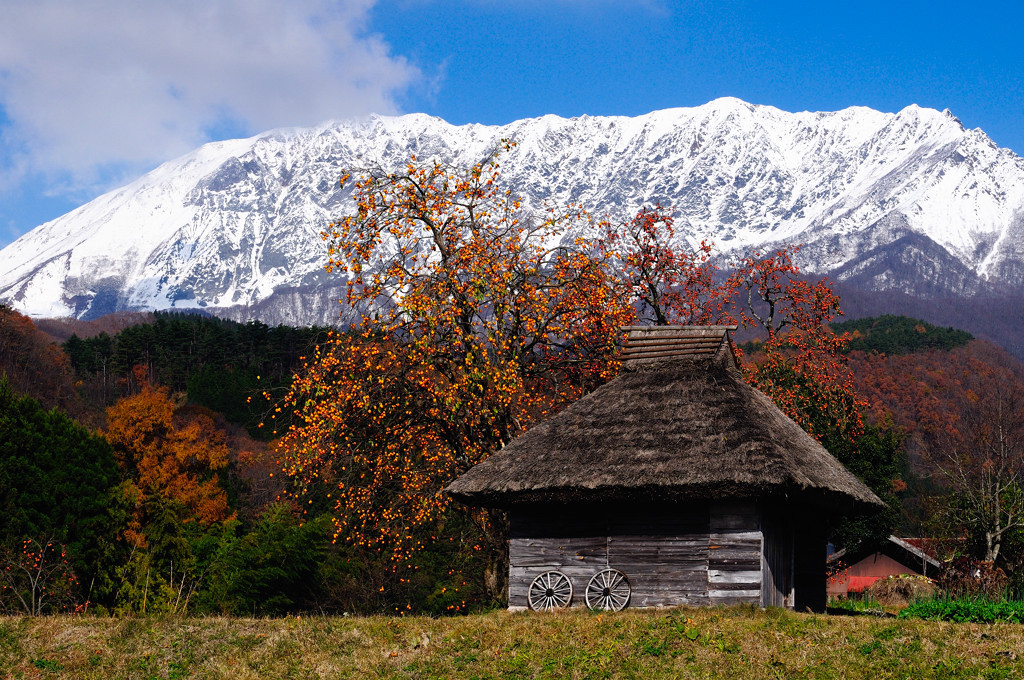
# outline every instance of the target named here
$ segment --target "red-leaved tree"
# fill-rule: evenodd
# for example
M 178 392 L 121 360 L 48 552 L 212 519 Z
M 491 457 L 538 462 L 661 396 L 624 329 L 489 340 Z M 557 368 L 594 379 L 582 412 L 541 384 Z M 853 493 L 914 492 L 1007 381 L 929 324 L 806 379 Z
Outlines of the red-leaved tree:
M 746 380 L 765 393 L 789 416 L 841 458 L 856 448 L 856 442 L 864 431 L 862 412 L 867 403 L 856 395 L 845 351 L 849 338 L 832 332 L 827 324 L 841 313 L 839 299 L 826 278 L 813 283 L 803 279 L 792 258 L 798 247 L 788 247 L 766 254 L 755 252 L 741 259 L 727 284 L 738 303 L 736 307 L 741 321 L 745 326 L 763 329 L 766 338 L 758 358 L 746 366 Z
M 640 210 L 635 217 L 623 224 L 602 223 L 599 251 L 616 279 L 619 297 L 634 307 L 638 323 L 697 325 L 734 322 L 727 309 L 730 289 L 717 279 L 719 271 L 713 259 L 713 245 L 703 240 L 693 252 L 681 250 L 675 245 L 674 219 L 668 209 L 657 206 Z

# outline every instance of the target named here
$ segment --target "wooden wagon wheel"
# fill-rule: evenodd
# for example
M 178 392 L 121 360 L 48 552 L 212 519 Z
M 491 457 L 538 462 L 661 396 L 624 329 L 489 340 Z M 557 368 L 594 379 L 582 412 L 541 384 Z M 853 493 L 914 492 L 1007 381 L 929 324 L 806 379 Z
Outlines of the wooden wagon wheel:
M 573 589 L 571 580 L 561 571 L 551 570 L 538 575 L 531 584 L 528 591 L 528 600 L 530 608 L 535 611 L 548 611 L 558 608 L 568 607 L 572 599 Z
M 585 595 L 587 606 L 592 609 L 601 609 L 613 611 L 619 611 L 628 605 L 631 593 L 631 586 L 625 574 L 615 569 L 606 569 L 599 572 L 589 581 Z

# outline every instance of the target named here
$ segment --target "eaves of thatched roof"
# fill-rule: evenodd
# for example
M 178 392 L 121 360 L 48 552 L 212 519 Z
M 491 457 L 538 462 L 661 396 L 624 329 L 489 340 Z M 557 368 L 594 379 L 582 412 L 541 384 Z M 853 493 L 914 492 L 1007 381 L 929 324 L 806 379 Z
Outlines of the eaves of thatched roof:
M 744 382 L 729 353 L 718 352 L 671 358 L 666 361 L 637 362 L 614 379 L 540 425 L 532 428 L 452 483 L 446 490 L 458 500 L 474 505 L 505 507 L 536 503 L 651 502 L 778 498 L 813 505 L 836 513 L 885 507 L 883 503 L 820 444 L 783 413 L 764 394 Z

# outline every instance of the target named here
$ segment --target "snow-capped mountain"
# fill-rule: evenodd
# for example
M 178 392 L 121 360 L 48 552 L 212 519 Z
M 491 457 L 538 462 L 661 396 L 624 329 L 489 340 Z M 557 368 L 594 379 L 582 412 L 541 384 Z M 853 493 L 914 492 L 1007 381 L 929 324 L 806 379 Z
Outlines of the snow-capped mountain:
M 458 126 L 421 114 L 330 123 L 315 128 L 276 130 L 248 139 L 209 144 L 24 235 L 0 252 L 0 299 L 33 316 L 90 318 L 121 309 L 206 309 L 235 318 L 260 318 L 266 322 L 321 323 L 336 319 L 341 278 L 324 272 L 325 247 L 318 233 L 352 206 L 337 182 L 344 168 L 403 167 L 411 154 L 464 166 L 481 160 L 504 137 L 519 143 L 502 159 L 503 179 L 531 205 L 576 203 L 600 215 L 627 216 L 643 205 L 674 206 L 679 245 L 710 238 L 721 252 L 767 247 L 782 242 L 803 244 L 799 262 L 807 273 L 825 274 L 862 289 L 899 291 L 920 297 L 962 296 L 1024 289 L 1024 158 L 997 146 L 980 130 L 966 130 L 953 114 L 911 106 L 893 115 L 859 107 L 835 112 L 788 112 L 723 98 L 699 107 L 664 110 L 637 117 L 541 117 L 498 126 Z

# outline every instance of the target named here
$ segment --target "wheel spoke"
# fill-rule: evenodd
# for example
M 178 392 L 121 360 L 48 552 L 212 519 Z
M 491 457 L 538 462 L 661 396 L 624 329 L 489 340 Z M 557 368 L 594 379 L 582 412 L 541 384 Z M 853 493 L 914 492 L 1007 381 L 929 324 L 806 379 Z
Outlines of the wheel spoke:
M 587 605 L 592 609 L 603 609 L 613 611 L 619 611 L 627 606 L 631 593 L 631 587 L 627 578 L 622 572 L 614 569 L 605 569 L 594 575 L 589 582 L 585 592 Z
M 531 609 L 538 611 L 548 611 L 569 606 L 572 599 L 572 581 L 562 572 L 551 570 L 538 575 L 531 583 L 528 589 L 528 603 Z

